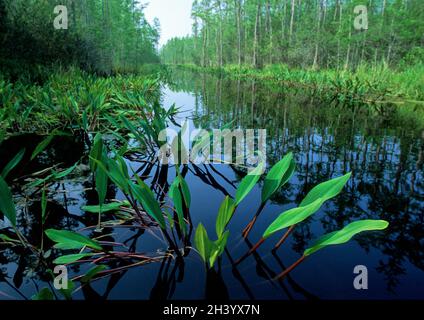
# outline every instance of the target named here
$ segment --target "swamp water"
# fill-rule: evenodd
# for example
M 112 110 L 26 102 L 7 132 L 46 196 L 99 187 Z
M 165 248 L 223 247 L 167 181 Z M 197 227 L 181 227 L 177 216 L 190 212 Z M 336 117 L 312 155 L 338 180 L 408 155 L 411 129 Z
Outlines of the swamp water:
M 242 129 L 267 129 L 267 160 L 270 167 L 289 152 L 293 152 L 296 163 L 295 175 L 264 209 L 246 241 L 241 236 L 241 232 L 253 216 L 260 203 L 262 181 L 239 206 L 229 226 L 230 236 L 226 252 L 215 272 L 207 273 L 198 254 L 192 249 L 182 264 L 168 259 L 133 268 L 96 281 L 75 293 L 74 299 L 208 299 L 228 297 L 232 299 L 424 299 L 424 186 L 423 181 L 424 145 L 424 112 L 413 106 L 343 106 L 318 96 L 312 96 L 303 91 L 249 81 L 237 81 L 210 75 L 176 71 L 162 88 L 162 105 L 166 108 L 174 104 L 181 109 L 175 120 L 179 122 L 188 118 L 191 126 L 209 129 L 219 128 L 230 122 Z M 229 165 L 189 165 L 184 172 L 192 197 L 190 212 L 195 228 L 201 221 L 212 236 L 219 207 L 226 194 L 233 195 L 244 173 Z M 266 227 L 283 211 L 295 207 L 313 186 L 350 171 L 354 174 L 340 195 L 329 201 L 312 217 L 298 226 L 283 246 L 273 255 L 271 250 L 283 232 L 273 236 L 259 250 L 233 270 L 232 263 L 260 238 Z M 78 230 L 97 224 L 97 214 L 82 212 L 81 206 L 98 203 L 87 165 L 80 165 L 72 176 L 50 187 L 49 208 L 48 228 Z M 0 254 L 0 299 L 18 299 L 29 298 L 46 285 L 50 277 L 34 257 L 18 250 L 2 250 Z M 312 255 L 282 282 L 271 281 L 272 277 L 297 260 L 312 241 L 321 235 L 341 228 L 350 222 L 362 219 L 385 219 L 391 224 L 384 232 L 366 233 L 343 245 L 331 247 Z M 61 163 L 69 167 L 88 153 L 80 139 L 59 136 L 41 156 L 23 166 L 18 177 Z M 156 233 L 134 228 L 105 228 L 106 240 L 121 243 L 138 252 L 151 253 L 165 250 L 168 245 Z M 29 201 L 16 185 L 13 190 L 21 210 L 18 220 L 24 234 L 36 246 L 40 241 L 40 202 Z M 26 136 L 5 140 L 0 148 L 2 166 L 24 146 L 32 151 L 41 138 Z M 172 166 L 166 170 L 156 165 L 146 172 L 148 183 L 155 182 L 153 189 L 158 195 L 173 181 L 176 172 Z M 365 265 L 368 270 L 368 290 L 354 290 L 355 265 Z M 70 269 L 71 275 L 81 275 L 92 266 L 76 263 Z M 122 199 L 122 195 L 110 186 L 108 199 Z M 143 165 L 136 158 L 127 162 L 135 171 Z

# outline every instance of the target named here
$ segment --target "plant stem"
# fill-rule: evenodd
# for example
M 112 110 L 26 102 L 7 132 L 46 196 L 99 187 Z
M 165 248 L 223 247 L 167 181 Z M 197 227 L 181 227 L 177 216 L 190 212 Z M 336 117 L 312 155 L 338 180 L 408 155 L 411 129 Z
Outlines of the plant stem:
M 274 278 L 274 280 L 280 280 L 284 278 L 289 273 L 302 262 L 306 259 L 306 256 L 303 255 L 302 257 L 298 259 L 298 260 L 285 270 Z
M 242 233 L 243 237 L 246 238 L 249 234 L 255 223 L 260 214 L 265 206 L 266 203 L 264 201 L 259 207 L 253 218 L 245 228 Z
M 279 241 L 272 250 L 272 251 L 276 251 L 285 241 L 294 229 L 295 227 L 295 225 L 291 226 Z
M 235 262 L 235 265 L 237 265 L 243 261 L 251 254 L 254 252 L 264 243 L 265 239 L 266 238 L 261 238 L 249 251 Z

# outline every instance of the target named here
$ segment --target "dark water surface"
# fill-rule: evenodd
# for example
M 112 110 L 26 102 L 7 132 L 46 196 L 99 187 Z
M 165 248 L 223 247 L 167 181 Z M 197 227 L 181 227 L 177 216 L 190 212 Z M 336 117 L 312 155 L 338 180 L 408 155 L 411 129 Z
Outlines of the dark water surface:
M 343 106 L 327 99 L 298 90 L 246 81 L 236 81 L 213 76 L 180 71 L 172 74 L 172 79 L 163 87 L 163 106 L 168 107 L 174 103 L 182 110 L 176 120 L 189 118 L 191 127 L 218 128 L 231 121 L 241 129 L 267 129 L 267 165 L 272 165 L 289 152 L 293 152 L 297 165 L 295 174 L 288 184 L 267 205 L 246 241 L 241 238 L 241 231 L 253 216 L 260 203 L 262 181 L 239 207 L 229 227 L 231 233 L 226 252 L 220 264 L 220 273 L 207 273 L 199 256 L 192 250 L 181 266 L 169 260 L 130 269 L 125 273 L 98 281 L 75 294 L 75 298 L 142 299 L 199 299 L 216 297 L 238 299 L 424 299 L 424 197 L 423 173 L 424 151 L 424 113 L 413 106 Z M 238 258 L 261 237 L 262 233 L 278 214 L 297 205 L 311 188 L 321 182 L 351 171 L 354 173 L 340 196 L 328 202 L 311 218 L 298 226 L 283 246 L 274 255 L 270 251 L 282 234 L 274 235 L 258 251 L 258 255 L 251 256 L 234 270 L 230 262 Z M 185 177 L 189 185 L 192 196 L 191 214 L 195 227 L 200 221 L 204 224 L 210 235 L 214 235 L 216 214 L 226 194 L 233 195 L 244 174 L 229 165 L 190 165 Z M 78 176 L 57 184 L 57 191 L 49 204 L 55 213 L 48 223 L 53 228 L 79 229 L 96 223 L 96 215 L 82 212 L 80 206 L 97 203 L 87 168 L 80 166 Z M 28 297 L 35 293 L 37 285 L 42 288 L 48 278 L 33 258 L 18 252 L 4 251 L 0 256 L 0 299 Z M 325 249 L 314 254 L 296 269 L 281 283 L 269 280 L 298 258 L 312 241 L 323 234 L 339 229 L 351 222 L 360 219 L 385 219 L 391 223 L 386 231 L 363 234 L 346 244 Z M 166 249 L 166 245 L 149 232 L 131 230 L 109 229 L 109 239 L 135 246 L 138 252 L 153 252 Z M 50 147 L 44 158 L 45 163 L 31 165 L 37 168 L 68 160 L 70 165 L 86 152 L 79 142 L 68 143 L 60 141 Z M 39 225 L 36 218 L 40 213 L 40 204 L 31 202 L 28 210 L 20 215 L 20 223 L 29 239 L 39 242 Z M 355 265 L 365 265 L 368 269 L 368 290 L 355 290 L 353 286 Z M 81 274 L 91 266 L 80 265 L 73 268 L 74 274 Z M 176 174 L 172 167 L 164 175 L 170 184 Z M 18 203 L 23 206 L 25 199 L 18 188 L 15 192 Z M 9 146 L 2 145 L 0 154 L 7 154 L 12 146 L 17 144 L 9 142 Z M 122 198 L 120 194 L 110 187 L 109 198 Z M 161 171 L 154 168 L 148 181 Z M 129 163 L 135 169 L 141 165 L 135 161 Z

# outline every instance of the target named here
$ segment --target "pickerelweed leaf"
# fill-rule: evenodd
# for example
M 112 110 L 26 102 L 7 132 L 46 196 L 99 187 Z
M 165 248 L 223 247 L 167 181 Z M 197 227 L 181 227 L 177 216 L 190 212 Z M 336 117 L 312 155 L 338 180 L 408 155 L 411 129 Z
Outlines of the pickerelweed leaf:
M 232 217 L 235 209 L 235 204 L 233 199 L 232 199 L 228 196 L 226 196 L 221 205 L 219 209 L 219 210 L 216 222 L 216 233 L 218 238 L 220 238 L 224 232 L 224 231 Z
M 275 221 L 267 228 L 263 235 L 263 238 L 267 238 L 273 234 L 278 231 L 296 224 L 306 219 L 316 212 L 321 206 L 323 202 L 323 199 L 319 198 L 308 205 L 291 209 L 279 215 Z
M 52 291 L 48 288 L 43 288 L 36 294 L 31 297 L 31 300 L 38 301 L 45 301 L 54 300 L 54 295 Z
M 89 159 L 90 168 L 92 172 L 95 172 L 97 168 L 97 163 L 93 160 L 96 160 L 101 161 L 101 160 L 103 153 L 103 143 L 102 134 L 98 133 L 97 133 L 94 139 L 92 148 L 91 148 L 89 156 L 90 160 Z
M 13 199 L 12 193 L 9 187 L 1 175 L 0 178 L 0 212 L 2 212 L 7 218 L 13 226 L 16 226 L 16 210 L 15 205 Z
M 25 148 L 24 148 L 17 153 L 12 160 L 10 160 L 6 166 L 3 169 L 1 173 L 1 176 L 4 178 L 2 179 L 6 179 L 8 175 L 20 162 L 22 160 L 25 153 Z
M 207 232 L 203 225 L 200 223 L 196 229 L 195 235 L 194 238 L 194 243 L 197 250 L 205 263 L 210 261 L 211 254 L 217 249 L 215 243 L 209 239 Z
M 44 225 L 46 221 L 47 217 L 47 203 L 46 188 L 44 187 L 42 191 L 41 205 L 41 209 L 42 223 Z
M 298 207 L 306 206 L 317 200 L 318 198 L 322 198 L 324 202 L 325 201 L 338 195 L 341 191 L 351 176 L 351 172 L 345 175 L 322 183 L 314 187 L 307 195 L 302 201 Z
M 86 253 L 82 253 L 80 254 L 72 254 L 66 255 L 59 257 L 53 261 L 56 264 L 67 264 L 75 262 L 83 258 L 88 257 L 94 255 L 92 254 Z
M 104 265 L 97 265 L 99 266 L 95 266 L 88 271 L 81 279 L 82 284 L 83 283 L 87 283 L 91 281 L 98 273 L 107 269 L 108 268 Z
M 129 207 L 130 203 L 126 200 L 122 202 L 114 202 L 106 204 L 103 204 L 101 208 L 101 212 L 104 213 L 113 211 L 117 211 L 122 207 Z M 95 213 L 100 213 L 100 205 L 94 205 L 90 206 L 85 206 L 81 207 L 82 210 L 86 212 Z
M 227 244 L 228 239 L 229 235 L 229 231 L 227 231 L 221 235 L 214 243 L 215 247 L 213 251 L 211 253 L 211 257 L 210 255 L 209 262 L 210 268 L 214 268 L 213 267 L 217 259 L 224 251 Z
M 290 168 L 293 158 L 293 154 L 289 152 L 285 157 L 272 167 L 265 178 L 262 190 L 262 203 L 268 201 L 273 194 L 282 186 L 282 181 L 286 173 Z
M 180 229 L 185 236 L 187 231 L 185 220 L 184 218 L 183 201 L 182 193 L 180 187 L 180 183 L 179 178 L 175 179 L 170 190 L 170 197 L 172 198 L 177 215 L 180 228 Z
M 55 136 L 56 131 L 53 131 L 53 132 L 37 145 L 33 152 L 31 156 L 31 160 L 32 160 L 39 154 L 44 151 L 51 142 Z
M 152 191 L 150 189 L 139 177 L 137 180 L 138 184 L 131 183 L 131 188 L 133 192 L 134 196 L 142 205 L 145 210 L 159 225 L 163 229 L 167 228 L 166 227 L 165 219 L 160 206 L 158 202 L 155 198 Z
M 240 203 L 249 193 L 254 187 L 259 180 L 263 172 L 264 163 L 260 162 L 256 168 L 246 175 L 240 183 L 236 192 L 235 203 L 237 207 Z
M 87 237 L 83 235 L 73 232 L 65 230 L 48 229 L 44 232 L 51 240 L 60 244 L 74 248 L 82 248 L 86 246 L 96 250 L 102 250 L 102 248 L 98 242 Z
M 95 181 L 96 189 L 98 196 L 99 204 L 101 208 L 104 204 L 106 197 L 107 193 L 108 181 L 108 177 L 107 172 L 105 172 L 102 168 L 98 167 L 97 167 L 95 171 Z M 104 160 L 106 158 L 105 154 L 104 156 Z
M 305 250 L 304 257 L 310 255 L 319 250 L 328 246 L 333 245 L 342 244 L 348 242 L 352 237 L 361 232 L 368 231 L 383 230 L 387 228 L 389 224 L 386 220 L 362 220 L 360 221 L 356 221 L 349 224 L 342 229 L 337 231 L 332 232 L 323 236 L 316 241 L 314 243 L 311 247 Z

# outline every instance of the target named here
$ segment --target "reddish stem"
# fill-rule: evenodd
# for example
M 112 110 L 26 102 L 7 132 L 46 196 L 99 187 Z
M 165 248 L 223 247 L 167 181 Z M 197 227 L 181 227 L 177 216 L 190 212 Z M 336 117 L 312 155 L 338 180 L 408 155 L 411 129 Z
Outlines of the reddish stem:
M 294 225 L 292 226 L 291 226 L 279 241 L 275 246 L 273 249 L 273 251 L 276 251 L 285 241 L 294 229 L 295 227 L 295 225 Z
M 235 262 L 235 265 L 237 265 L 243 261 L 251 254 L 254 252 L 264 243 L 265 239 L 263 238 L 261 238 L 248 252 Z
M 274 278 L 274 280 L 280 280 L 282 279 L 302 262 L 306 259 L 306 256 L 303 256 L 299 259 L 289 267 L 281 273 Z

